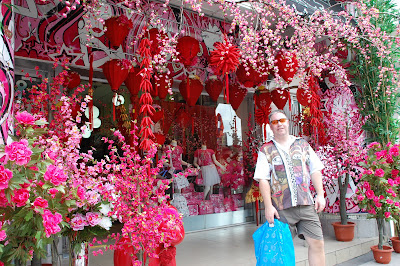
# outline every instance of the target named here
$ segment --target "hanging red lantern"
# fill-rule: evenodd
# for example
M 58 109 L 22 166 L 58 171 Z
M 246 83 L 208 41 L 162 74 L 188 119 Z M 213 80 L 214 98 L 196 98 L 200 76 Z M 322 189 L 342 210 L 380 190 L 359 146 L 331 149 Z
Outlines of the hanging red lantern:
M 276 90 L 271 91 L 271 95 L 272 101 L 276 106 L 279 109 L 283 109 L 290 98 L 290 94 L 288 90 L 283 89 L 279 88 L 274 89 Z
M 152 81 L 153 88 L 156 88 L 157 94 L 160 99 L 163 100 L 167 97 L 168 93 L 169 88 L 170 90 L 171 85 L 171 81 L 169 77 L 165 72 L 164 74 L 160 74 L 153 78 Z
M 309 106 L 311 102 L 311 96 L 310 91 L 307 91 L 301 88 L 298 88 L 296 93 L 296 97 L 299 103 L 303 106 Z
M 80 85 L 81 81 L 80 76 L 77 72 L 73 71 L 68 71 L 64 78 L 64 81 L 63 86 L 70 90 L 71 90 Z
M 205 89 L 206 91 L 209 95 L 212 101 L 217 102 L 218 99 L 223 89 L 223 85 L 222 81 L 218 79 L 216 75 L 211 75 L 213 76 L 210 76 L 205 85 Z
M 129 72 L 129 61 L 125 60 L 111 59 L 102 65 L 101 67 L 106 78 L 111 87 L 111 90 L 116 93 L 121 85 L 125 81 L 128 76 Z
M 182 81 L 179 86 L 179 90 L 182 96 L 185 100 L 188 105 L 192 107 L 195 106 L 196 103 L 200 96 L 203 89 L 203 85 L 199 79 L 199 77 L 190 74 L 189 78 Z M 186 83 L 189 82 L 188 84 Z
M 193 66 L 197 61 L 196 59 L 198 54 L 200 51 L 200 45 L 199 41 L 192 37 L 188 36 L 185 36 L 180 38 L 179 37 L 176 48 L 177 52 L 179 52 L 178 58 L 181 63 L 186 67 Z
M 230 102 L 230 103 L 232 107 L 235 111 L 237 110 L 247 94 L 247 90 L 246 88 L 242 88 L 237 84 L 232 84 L 229 86 Z
M 114 47 L 119 47 L 127 36 L 128 36 L 129 32 L 133 27 L 133 25 L 132 21 L 128 19 L 125 15 L 120 15 L 122 16 L 117 16 L 109 18 L 110 19 L 105 20 L 104 24 L 107 29 L 104 34 L 110 41 L 111 45 Z
M 278 69 L 278 74 L 288 83 L 292 82 L 293 78 L 295 75 L 298 69 L 298 62 L 295 54 L 291 52 L 287 51 L 279 51 L 275 58 Z
M 268 90 L 264 89 L 265 90 L 258 90 L 255 92 L 253 97 L 254 99 L 255 104 L 258 108 L 269 107 L 272 102 L 271 95 L 271 94 Z
M 251 88 L 259 85 L 264 82 L 268 79 L 268 72 L 261 69 L 261 73 L 258 69 L 254 69 L 252 64 L 250 63 L 245 64 L 241 63 L 236 71 L 236 73 L 239 83 L 243 85 L 243 86 L 247 88 Z M 245 70 L 247 66 L 248 70 Z
M 134 102 L 134 99 L 138 94 L 140 90 L 140 84 L 142 77 L 139 75 L 140 69 L 139 67 L 134 67 L 132 68 L 131 68 L 126 79 L 125 78 L 124 83 L 128 89 L 131 95 L 131 102 Z

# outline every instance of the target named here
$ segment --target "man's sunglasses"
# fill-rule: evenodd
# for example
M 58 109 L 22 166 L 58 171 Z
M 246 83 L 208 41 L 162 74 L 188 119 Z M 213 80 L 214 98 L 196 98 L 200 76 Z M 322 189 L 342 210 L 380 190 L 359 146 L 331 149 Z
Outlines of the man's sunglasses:
M 278 122 L 284 123 L 289 120 L 286 118 L 282 118 L 277 120 L 273 120 L 272 119 L 271 124 L 276 125 L 278 124 Z

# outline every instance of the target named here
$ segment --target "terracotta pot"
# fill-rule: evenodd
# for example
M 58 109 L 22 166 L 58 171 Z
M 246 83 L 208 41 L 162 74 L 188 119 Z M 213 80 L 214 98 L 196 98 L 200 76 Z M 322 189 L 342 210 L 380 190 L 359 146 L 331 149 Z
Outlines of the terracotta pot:
M 378 249 L 378 245 L 374 245 L 376 246 L 371 246 L 371 249 L 373 253 L 374 258 L 377 263 L 385 264 L 389 264 L 391 260 L 391 257 L 393 250 L 390 246 L 383 246 L 383 248 L 382 250 Z
M 354 237 L 354 233 L 355 223 L 351 222 L 348 222 L 348 224 L 344 225 L 341 224 L 341 222 L 334 222 L 332 224 L 334 228 L 336 239 L 339 241 L 347 242 L 352 241 Z
M 400 253 L 400 241 L 399 237 L 394 237 L 390 238 L 390 239 L 392 243 L 392 246 L 393 248 L 396 253 Z

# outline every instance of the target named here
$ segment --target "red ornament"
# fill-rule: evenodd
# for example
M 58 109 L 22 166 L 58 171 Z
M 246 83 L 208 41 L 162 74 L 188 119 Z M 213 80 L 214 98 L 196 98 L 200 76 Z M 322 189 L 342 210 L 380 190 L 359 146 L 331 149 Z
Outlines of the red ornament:
M 64 81 L 63 86 L 69 88 L 67 89 L 71 90 L 80 85 L 81 81 L 80 76 L 77 72 L 72 71 L 68 71 L 64 78 Z
M 163 145 L 166 139 L 165 135 L 158 133 L 154 133 L 155 141 L 157 143 L 161 145 Z
M 223 85 L 222 81 L 217 78 L 217 76 L 211 76 L 207 81 L 205 85 L 205 89 L 206 91 L 209 95 L 212 101 L 217 102 L 218 99 L 223 89 Z
M 262 90 L 260 91 L 256 91 L 253 96 L 255 104 L 258 108 L 270 107 L 271 102 L 272 104 L 271 93 L 267 90 Z
M 295 75 L 298 69 L 298 62 L 295 54 L 291 52 L 287 51 L 281 51 L 275 56 L 276 63 L 278 67 L 278 74 L 288 83 L 290 83 Z
M 131 95 L 131 100 L 132 102 L 135 100 L 133 100 L 138 94 L 140 90 L 141 77 L 139 74 L 140 68 L 138 67 L 134 67 L 132 68 L 131 68 L 126 79 L 125 78 L 124 83 L 128 89 Z
M 188 105 L 192 107 L 195 106 L 196 103 L 200 96 L 203 89 L 203 85 L 199 79 L 189 76 L 189 78 L 182 81 L 179 86 L 179 90 L 181 94 L 185 100 Z M 188 80 L 189 84 L 187 85 Z M 189 89 L 190 91 L 187 90 Z
M 129 32 L 133 27 L 133 25 L 132 21 L 128 19 L 125 15 L 123 15 L 116 17 L 112 17 L 106 20 L 105 20 L 104 24 L 107 28 L 107 31 L 105 31 L 104 35 L 109 39 L 112 46 L 115 47 L 119 47 L 127 36 L 128 36 Z
M 258 69 L 254 69 L 252 64 L 251 63 L 247 63 L 248 70 L 246 70 L 246 67 L 244 63 L 240 64 L 237 70 L 236 69 L 236 73 L 239 83 L 241 84 L 245 87 L 250 88 L 257 86 L 266 81 L 268 78 L 269 73 L 268 72 L 261 69 L 261 73 Z
M 152 121 L 155 123 L 156 123 L 161 120 L 164 116 L 164 110 L 161 110 L 154 112 L 152 116 L 151 117 Z
M 178 58 L 180 61 L 185 67 L 192 66 L 196 63 L 196 59 L 197 55 L 200 51 L 200 45 L 199 41 L 192 37 L 188 36 L 184 36 L 179 39 L 178 40 L 176 48 L 177 52 L 179 52 Z
M 289 91 L 279 88 L 274 89 L 276 90 L 271 91 L 271 95 L 272 101 L 276 106 L 279 109 L 283 109 L 285 106 L 290 97 L 290 95 Z
M 309 106 L 311 102 L 311 96 L 310 91 L 307 91 L 301 88 L 298 88 L 296 93 L 296 97 L 299 103 L 303 106 Z
M 122 61 L 124 60 L 112 59 L 102 65 L 103 72 L 111 87 L 111 90 L 116 93 L 121 85 L 125 81 L 128 76 L 129 72 L 129 66 Z
M 257 108 L 255 112 L 255 119 L 257 123 L 261 126 L 264 124 L 269 124 L 269 122 L 268 118 L 271 111 L 271 107 L 269 106 L 262 106 L 264 107 Z
M 236 111 L 239 107 L 245 97 L 247 93 L 247 89 L 246 88 L 242 88 L 237 84 L 231 84 L 229 87 L 229 93 L 231 98 L 230 99 L 230 103 L 233 109 Z
M 156 88 L 157 94 L 160 99 L 163 100 L 167 97 L 169 88 L 170 88 L 171 81 L 168 75 L 166 74 L 161 74 L 156 77 L 153 78 L 152 83 L 153 88 Z

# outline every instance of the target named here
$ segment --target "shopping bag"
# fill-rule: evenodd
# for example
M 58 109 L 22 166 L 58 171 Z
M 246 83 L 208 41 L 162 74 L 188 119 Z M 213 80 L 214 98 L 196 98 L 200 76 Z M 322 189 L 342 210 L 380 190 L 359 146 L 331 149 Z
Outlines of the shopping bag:
M 255 254 L 257 261 L 257 266 L 295 266 L 295 258 L 294 247 L 291 233 L 288 224 L 278 221 L 280 220 L 274 219 L 274 226 L 270 227 L 268 222 L 264 223 L 261 227 L 254 232 L 253 237 L 255 249 Z

